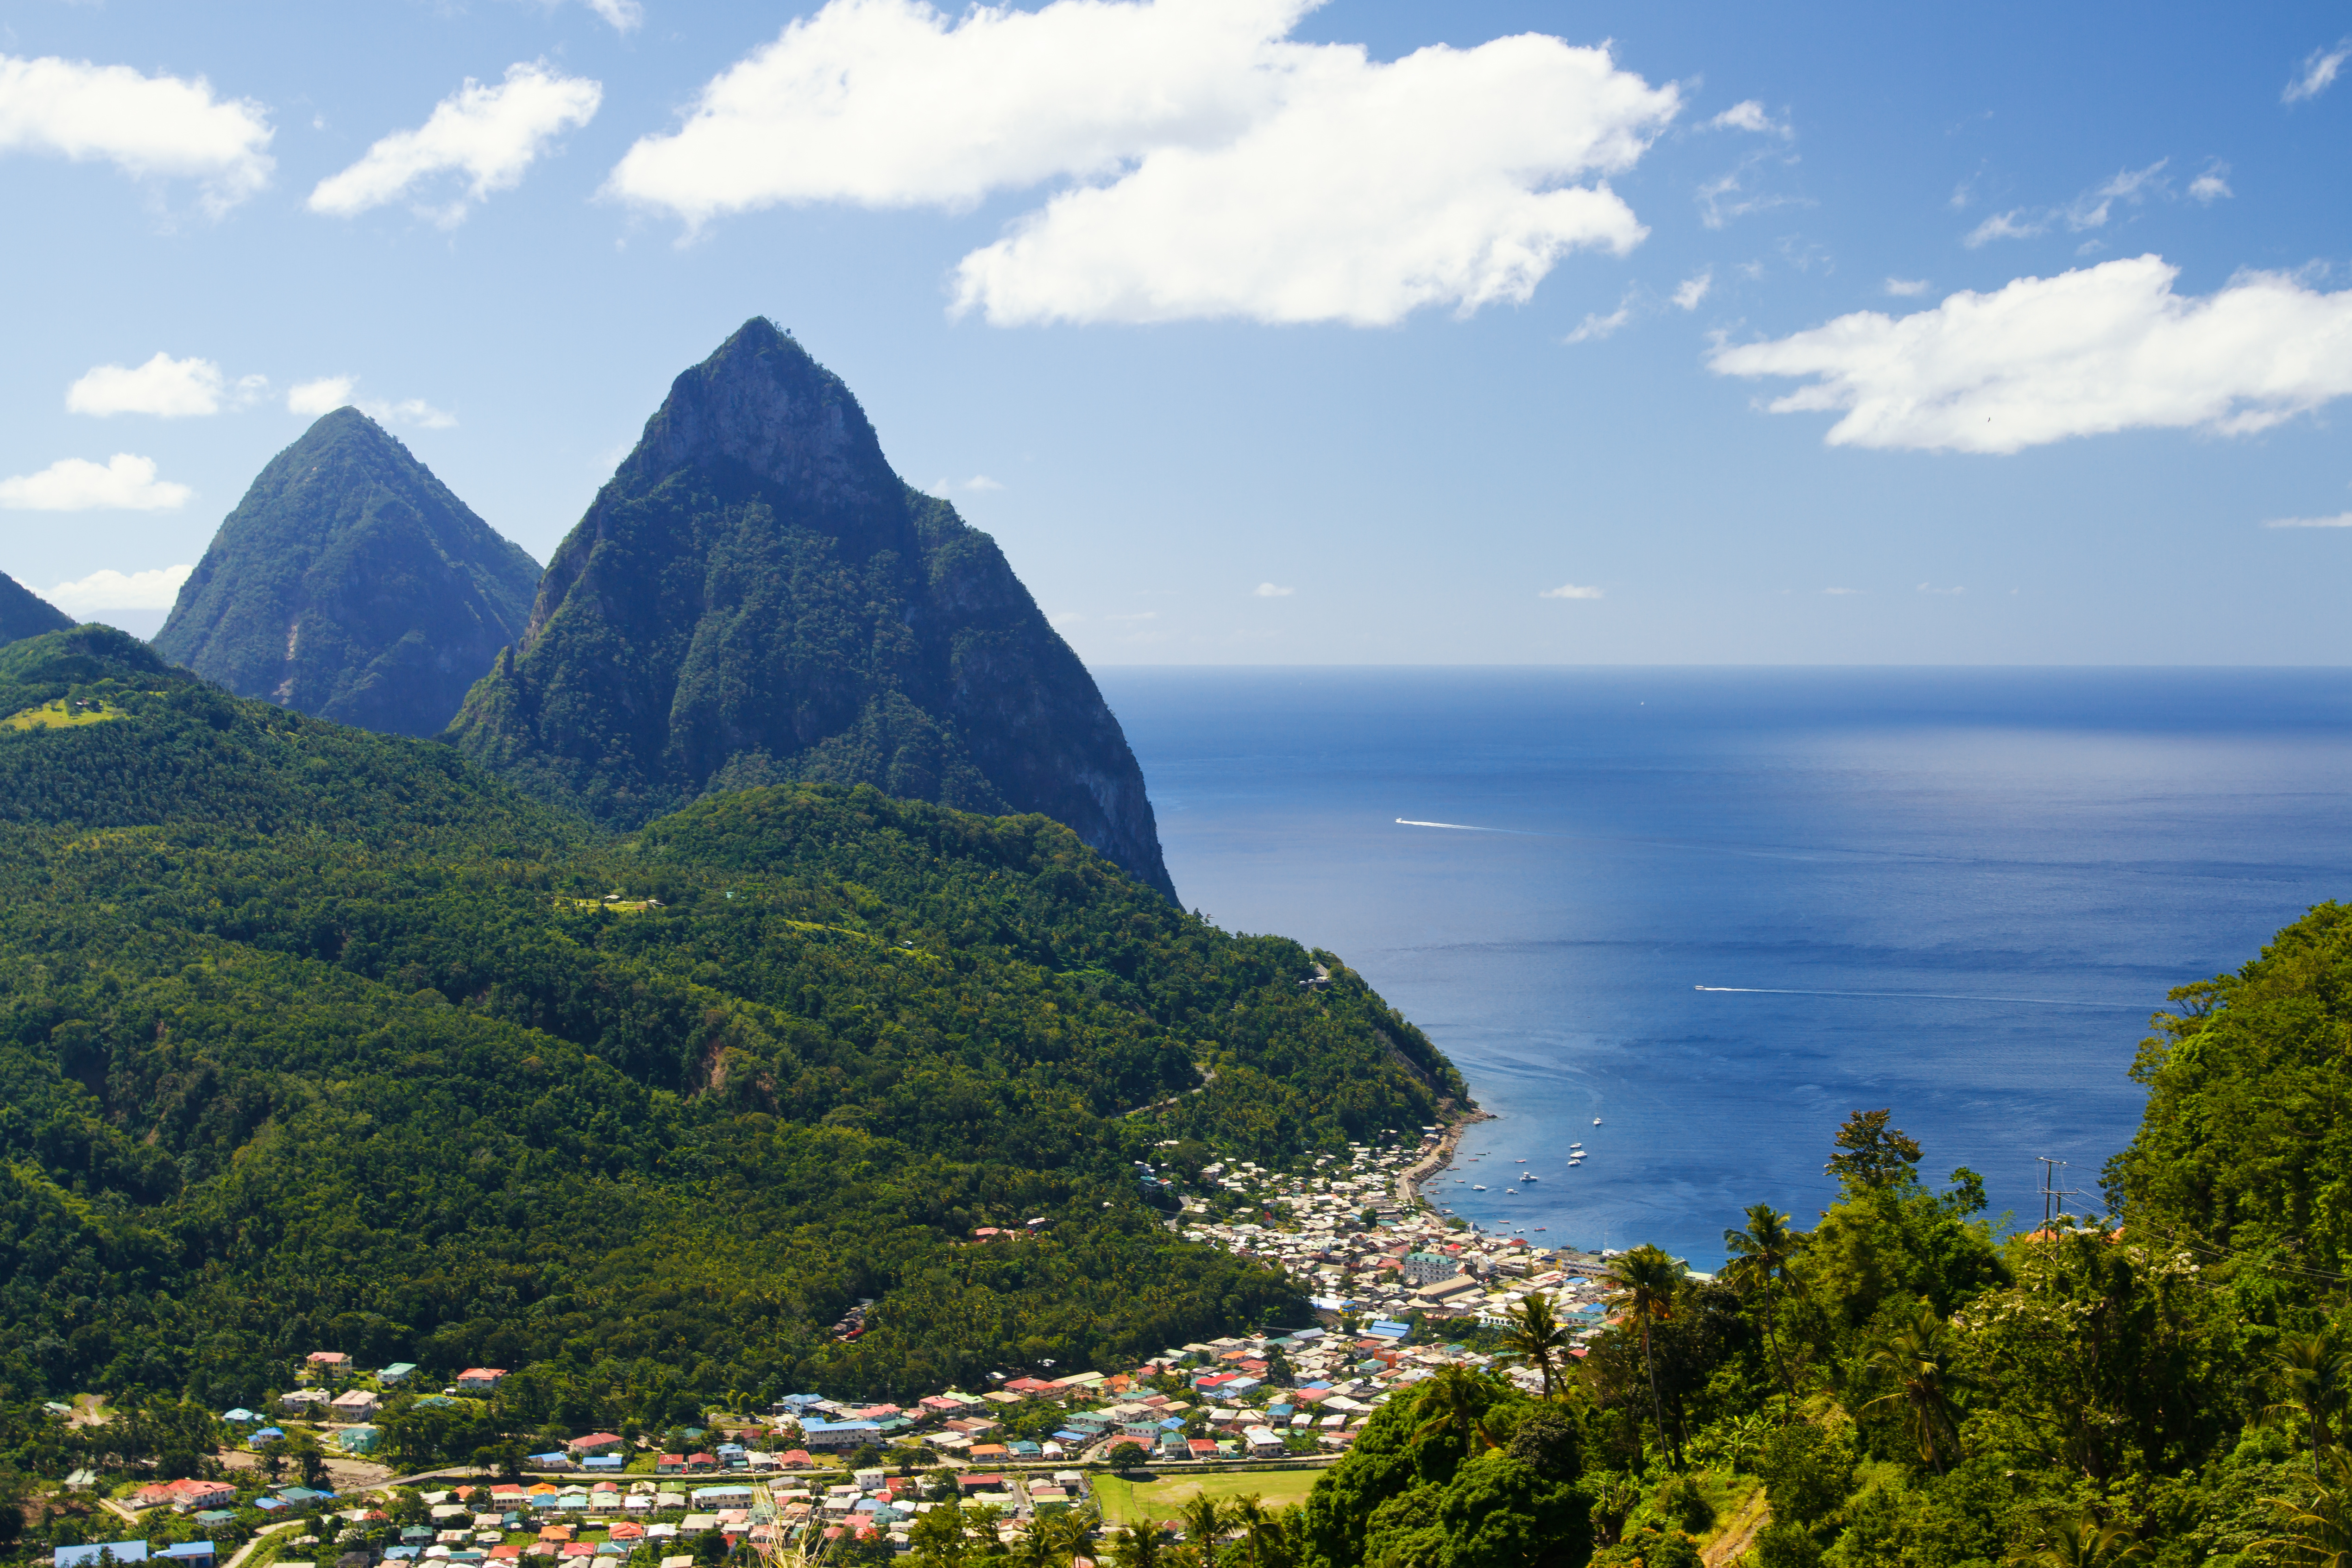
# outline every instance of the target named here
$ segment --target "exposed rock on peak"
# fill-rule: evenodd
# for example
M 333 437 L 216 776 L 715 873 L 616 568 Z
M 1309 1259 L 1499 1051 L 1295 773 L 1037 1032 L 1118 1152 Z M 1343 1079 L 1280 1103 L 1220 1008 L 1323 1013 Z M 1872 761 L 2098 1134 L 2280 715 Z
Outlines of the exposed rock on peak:
M 558 551 L 541 584 L 526 639 L 470 695 L 450 735 L 469 755 L 531 789 L 616 824 L 639 824 L 713 790 L 803 779 L 875 785 L 887 793 L 985 813 L 1038 812 L 1064 822 L 1097 850 L 1172 900 L 1143 778 L 1119 728 L 1081 662 L 1045 621 L 991 538 L 897 477 L 849 388 L 766 320 L 753 320 L 677 381 L 634 449 Z

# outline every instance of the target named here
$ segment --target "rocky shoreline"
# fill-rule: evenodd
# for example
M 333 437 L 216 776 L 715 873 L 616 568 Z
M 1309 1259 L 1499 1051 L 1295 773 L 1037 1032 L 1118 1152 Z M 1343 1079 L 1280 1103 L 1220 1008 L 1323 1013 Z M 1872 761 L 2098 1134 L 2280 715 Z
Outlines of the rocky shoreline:
M 1421 1184 L 1428 1177 L 1450 1165 L 1463 1135 L 1470 1125 L 1494 1119 L 1492 1113 L 1480 1110 L 1472 1110 L 1448 1123 L 1436 1144 L 1422 1160 L 1398 1173 L 1396 1194 L 1398 1200 L 1409 1212 L 1423 1207 Z

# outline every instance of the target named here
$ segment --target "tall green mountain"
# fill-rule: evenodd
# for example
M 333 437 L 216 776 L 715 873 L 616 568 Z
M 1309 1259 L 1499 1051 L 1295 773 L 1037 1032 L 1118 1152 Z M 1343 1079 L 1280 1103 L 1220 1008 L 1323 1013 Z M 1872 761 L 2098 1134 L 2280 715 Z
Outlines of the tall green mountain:
M 6 643 L 72 626 L 75 621 L 5 574 L 0 574 L 0 643 Z
M 154 641 L 166 657 L 243 695 L 368 730 L 420 736 L 440 732 L 501 649 L 520 638 L 540 573 L 532 559 L 479 519 L 396 439 L 355 407 L 326 414 L 268 465 L 221 527 Z
M 1218 931 L 1129 879 L 1045 816 L 980 817 L 844 785 L 804 784 L 718 794 L 624 837 L 525 795 L 439 743 L 370 733 L 222 692 L 110 627 L 84 626 L 0 647 L 0 713 L 66 698 L 96 721 L 0 734 L 0 1413 L 82 1388 L 189 1390 L 216 1407 L 259 1400 L 319 1347 L 448 1373 L 480 1363 L 516 1370 L 530 1419 L 669 1422 L 729 1394 L 922 1393 L 1015 1365 L 1101 1366 L 1307 1310 L 1283 1275 L 1167 1230 L 1132 1165 L 1187 1138 L 1268 1163 L 1427 1123 L 1462 1081 L 1425 1039 L 1330 954 Z M 1051 1222 L 1018 1246 L 970 1246 L 974 1227 Z M 861 1297 L 877 1300 L 854 1341 L 834 1326 Z M 1316 961 L 1333 972 L 1326 989 L 1297 984 Z
M 552 559 L 522 641 L 470 695 L 450 735 L 468 756 L 533 792 L 617 826 L 641 823 L 714 790 L 798 780 L 871 784 L 887 794 L 982 813 L 1042 812 L 1172 901 L 1143 776 L 1117 721 L 1079 659 L 1045 620 L 990 537 L 967 526 L 949 504 L 907 486 L 887 464 L 875 432 L 846 386 L 766 320 L 753 320 L 676 382 L 640 440 Z

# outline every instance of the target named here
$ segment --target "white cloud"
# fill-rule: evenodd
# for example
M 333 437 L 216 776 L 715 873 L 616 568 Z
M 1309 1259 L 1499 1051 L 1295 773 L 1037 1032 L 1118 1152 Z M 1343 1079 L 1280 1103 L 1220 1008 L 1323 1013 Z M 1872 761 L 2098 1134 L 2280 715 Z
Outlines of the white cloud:
M 58 584 L 43 595 L 68 614 L 79 615 L 91 611 L 134 609 L 171 609 L 180 588 L 194 571 L 193 563 L 127 573 L 104 568 L 84 578 Z
M 643 20 L 643 9 L 637 0 L 585 0 L 591 10 L 619 32 L 625 33 L 640 26 Z
M 1262 582 L 1253 592 L 1255 596 L 1265 598 L 1284 597 L 1292 596 L 1296 591 L 1294 587 L 1279 586 L 1270 582 Z
M 354 378 L 347 376 L 331 376 L 297 384 L 289 389 L 287 404 L 289 412 L 300 416 L 320 416 L 350 404 L 356 383 Z
M 2352 511 L 2329 517 L 2285 518 L 2268 521 L 2263 526 L 2269 529 L 2307 528 L 2352 528 Z
M 2231 165 L 2219 160 L 2213 160 L 2190 184 L 2188 189 L 2189 197 L 2208 206 L 2217 200 L 2233 198 L 2234 193 L 2227 182 Z
M 1629 290 L 1616 310 L 1606 316 L 1591 313 L 1587 314 L 1580 324 L 1563 339 L 1564 343 L 1572 344 L 1606 339 L 1627 323 L 1632 318 L 1634 295 Z
M 1672 295 L 1673 303 L 1686 311 L 1693 310 L 1706 297 L 1712 288 L 1712 270 L 1709 268 L 1680 284 Z
M 1721 375 L 1813 377 L 1813 382 L 1769 404 L 1772 412 L 1846 411 L 1826 436 L 1829 445 L 2005 453 L 2072 437 L 2137 428 L 2203 428 L 2227 435 L 2264 429 L 2352 392 L 2352 290 L 2323 294 L 2282 273 L 2245 273 L 2202 299 L 2174 294 L 2177 268 L 2152 254 L 2042 278 L 2021 278 L 1991 293 L 1956 292 L 1936 307 L 1899 318 L 1860 311 L 1780 340 L 1717 349 L 1708 363 Z
M 104 465 L 80 458 L 64 458 L 32 475 L 0 479 L 0 509 L 47 511 L 100 510 L 162 510 L 181 507 L 194 492 L 185 484 L 157 480 L 154 460 L 129 454 L 116 454 Z
M 1566 583 L 1558 587 L 1540 591 L 1538 597 L 1551 599 L 1578 600 L 1597 600 L 1604 597 L 1604 591 L 1600 587 Z
M 448 428 L 457 425 L 456 416 L 420 399 L 355 401 L 356 378 L 340 374 L 300 383 L 290 388 L 287 401 L 289 411 L 299 416 L 320 416 L 347 405 L 355 406 L 381 424 L 404 424 L 424 428 Z
M 78 162 L 101 158 L 135 177 L 184 177 L 201 180 L 205 207 L 216 216 L 264 187 L 275 164 L 266 151 L 274 134 L 261 105 L 247 100 L 216 100 L 205 78 L 146 77 L 126 66 L 100 66 L 50 57 L 30 59 L 0 55 L 0 151 L 49 152 Z
M 513 188 L 555 135 L 590 121 L 601 102 L 602 86 L 593 80 L 558 75 L 541 62 L 512 65 L 500 84 L 486 86 L 468 77 L 457 92 L 438 103 L 422 128 L 393 133 L 376 142 L 357 163 L 320 183 L 308 200 L 310 210 L 347 217 L 404 198 L 415 186 L 442 174 L 459 173 L 468 180 L 464 192 L 438 207 L 420 205 L 416 210 L 446 227 L 462 222 L 470 207 L 496 191 Z
M 68 387 L 65 403 L 68 411 L 102 417 L 123 413 L 146 414 L 166 418 L 217 415 L 226 403 L 241 407 L 267 392 L 267 377 L 247 376 L 230 386 L 216 363 L 195 357 L 175 360 L 160 351 L 146 363 L 131 369 L 111 364 L 95 366 Z
M 1928 279 L 1906 279 L 1890 277 L 1885 279 L 1883 286 L 1884 292 L 1893 297 L 1910 298 L 1924 295 L 1931 286 Z
M 1239 317 L 1271 321 L 1392 322 L 1418 307 L 1524 300 L 1561 256 L 1579 247 L 1626 252 L 1647 233 L 1601 176 L 1630 167 L 1680 106 L 1679 91 L 1618 69 L 1606 52 L 1530 34 L 1460 50 L 1437 46 L 1384 64 L 1358 46 L 1297 44 L 1286 37 L 1317 0 L 1055 0 L 1034 11 L 978 6 L 957 19 L 916 0 L 834 0 L 708 83 L 678 131 L 639 140 L 612 173 L 609 194 L 677 215 L 692 233 L 718 216 L 786 202 L 966 208 L 991 193 L 1075 179 L 998 242 L 966 256 L 955 272 L 955 308 L 1004 324 Z
M 2316 97 L 2327 89 L 2337 78 L 2347 59 L 2352 58 L 2352 39 L 2345 39 L 2331 47 L 2324 47 L 2309 55 L 2282 92 L 2282 103 L 2292 104 Z
M 1962 239 L 1965 246 L 1973 249 L 1996 240 L 2035 237 L 2062 223 L 2070 230 L 2080 232 L 2106 226 L 2117 201 L 2140 205 L 2151 193 L 2169 195 L 2168 184 L 2160 176 L 2170 160 L 2163 158 L 2142 169 L 2121 171 L 2104 183 L 2084 192 L 2062 207 L 2039 209 L 2015 208 L 1988 217 Z M 2229 195 L 2225 184 L 2219 194 Z
M 1708 128 L 1736 130 L 1757 133 L 1775 134 L 1785 139 L 1793 139 L 1793 128 L 1785 121 L 1773 121 L 1759 100 L 1749 100 L 1737 104 L 1706 122 Z
M 1989 216 L 1962 239 L 1965 247 L 1976 248 L 1994 240 L 2032 237 L 2043 233 L 2047 226 L 2047 219 L 2028 217 L 2021 207 Z
M 1771 193 L 1750 191 L 1748 183 L 1754 171 L 1768 161 L 1784 165 L 1795 163 L 1795 154 L 1781 151 L 1760 150 L 1744 156 L 1734 170 L 1698 186 L 1696 193 L 1704 226 L 1718 230 L 1736 218 L 1784 206 L 1811 205 L 1809 199 Z

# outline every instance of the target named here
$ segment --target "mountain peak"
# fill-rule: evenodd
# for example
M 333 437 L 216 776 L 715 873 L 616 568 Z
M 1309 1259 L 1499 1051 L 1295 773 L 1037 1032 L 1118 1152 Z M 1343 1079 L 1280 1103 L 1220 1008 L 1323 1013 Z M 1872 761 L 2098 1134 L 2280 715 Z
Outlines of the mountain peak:
M 469 756 L 542 795 L 617 825 L 635 826 L 712 791 L 799 780 L 873 785 L 887 794 L 987 814 L 1038 812 L 1070 826 L 1088 846 L 1172 900 L 1140 768 L 1084 665 L 1048 624 L 991 538 L 898 478 L 850 389 L 771 322 L 755 318 L 676 380 L 643 437 L 549 563 L 522 646 L 470 692 L 450 736 Z
M 164 655 L 237 693 L 359 727 L 395 733 L 433 734 L 446 725 L 474 679 L 521 635 L 539 573 L 530 556 L 491 530 L 395 437 L 355 406 L 325 414 L 268 465 L 226 520 L 181 593 L 155 645 Z
M 5 574 L 0 574 L 0 645 L 70 627 L 76 624 L 72 618 Z

